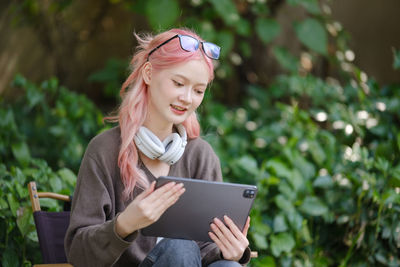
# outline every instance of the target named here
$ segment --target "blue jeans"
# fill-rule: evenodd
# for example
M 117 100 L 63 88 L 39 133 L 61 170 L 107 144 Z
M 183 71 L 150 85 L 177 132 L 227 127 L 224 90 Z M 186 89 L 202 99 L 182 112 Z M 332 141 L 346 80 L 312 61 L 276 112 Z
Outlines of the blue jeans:
M 153 248 L 144 260 L 138 267 L 165 267 L 169 266 L 174 267 L 202 267 L 201 261 L 200 250 L 198 246 L 194 241 L 177 239 L 170 239 L 164 238 Z M 233 261 L 222 260 L 213 263 L 208 266 L 211 267 L 235 267 L 242 266 L 238 263 Z

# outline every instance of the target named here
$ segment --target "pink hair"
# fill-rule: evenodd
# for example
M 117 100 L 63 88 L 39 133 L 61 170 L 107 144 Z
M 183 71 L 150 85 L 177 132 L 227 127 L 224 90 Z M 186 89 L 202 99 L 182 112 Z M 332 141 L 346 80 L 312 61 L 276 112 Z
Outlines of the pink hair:
M 147 61 L 147 57 L 151 50 L 163 42 L 177 34 L 189 35 L 202 40 L 198 35 L 187 29 L 172 29 L 154 36 L 148 35 L 141 37 L 135 34 L 139 44 L 130 64 L 132 71 L 121 87 L 120 94 L 122 101 L 118 111 L 118 115 L 114 116 L 106 117 L 105 120 L 118 122 L 121 130 L 121 144 L 118 159 L 118 165 L 120 169 L 121 178 L 124 185 L 124 197 L 128 199 L 136 186 L 147 188 L 149 183 L 144 173 L 138 166 L 139 155 L 133 140 L 139 128 L 143 124 L 147 114 L 148 106 L 148 90 L 142 76 L 142 68 Z M 207 65 L 210 75 L 208 83 L 214 78 L 213 70 L 214 71 L 212 60 L 205 56 L 201 48 L 194 52 L 189 52 L 185 51 L 180 47 L 178 38 L 175 38 L 152 53 L 149 59 L 154 70 L 159 70 L 191 60 L 204 59 Z M 197 138 L 200 134 L 200 126 L 194 111 L 183 123 L 189 139 Z

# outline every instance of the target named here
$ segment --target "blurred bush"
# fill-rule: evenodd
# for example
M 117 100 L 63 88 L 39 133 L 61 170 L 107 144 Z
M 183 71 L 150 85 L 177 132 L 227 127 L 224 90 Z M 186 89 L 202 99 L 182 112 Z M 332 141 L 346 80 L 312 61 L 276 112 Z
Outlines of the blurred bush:
M 23 93 L 15 103 L 9 103 L 1 99 L 0 104 L 0 219 L 0 258 L 1 266 L 29 266 L 33 263 L 41 263 L 36 231 L 34 225 L 27 184 L 31 181 L 36 181 L 41 191 L 50 191 L 68 195 L 72 195 L 80 162 L 88 141 L 103 128 L 101 113 L 92 102 L 82 95 L 71 92 L 65 88 L 58 85 L 57 79 L 53 78 L 37 86 L 18 74 L 12 85 L 21 89 Z M 41 200 L 41 206 L 48 210 L 61 210 L 60 206 L 56 201 L 48 200 Z
M 252 214 L 250 234 L 253 249 L 258 250 L 260 257 L 251 263 L 255 266 L 398 266 L 400 262 L 400 126 L 400 95 L 399 86 L 380 87 L 370 79 L 362 86 L 354 81 L 343 86 L 333 79 L 324 80 L 308 75 L 302 76 L 294 74 L 279 76 L 268 89 L 250 85 L 248 89 L 250 93 L 240 108 L 230 109 L 220 104 L 206 103 L 202 123 L 206 130 L 205 137 L 212 145 L 221 159 L 224 177 L 230 181 L 253 184 L 255 179 L 259 191 Z

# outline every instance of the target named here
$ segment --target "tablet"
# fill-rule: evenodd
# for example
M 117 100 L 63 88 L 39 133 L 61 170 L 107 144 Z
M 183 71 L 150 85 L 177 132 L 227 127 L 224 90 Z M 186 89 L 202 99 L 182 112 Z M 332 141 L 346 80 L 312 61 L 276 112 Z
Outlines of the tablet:
M 147 227 L 141 230 L 143 235 L 150 236 L 163 237 L 201 241 L 212 241 L 207 233 L 211 231 L 210 224 L 216 216 L 223 222 L 223 216 L 226 215 L 231 218 L 241 231 L 243 230 L 252 205 L 257 193 L 257 187 L 253 185 L 249 185 L 230 183 L 208 181 L 195 179 L 162 176 L 157 179 L 156 187 L 159 187 L 169 182 L 183 183 L 186 190 L 176 203 L 166 210 L 159 220 Z

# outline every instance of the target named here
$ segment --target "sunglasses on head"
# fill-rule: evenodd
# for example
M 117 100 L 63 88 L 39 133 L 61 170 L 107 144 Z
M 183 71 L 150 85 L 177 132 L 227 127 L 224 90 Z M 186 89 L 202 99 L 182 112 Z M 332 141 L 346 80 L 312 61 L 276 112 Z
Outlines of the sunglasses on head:
M 151 54 L 153 53 L 162 46 L 166 44 L 172 40 L 176 38 L 179 38 L 180 45 L 183 50 L 190 52 L 194 52 L 198 50 L 201 42 L 202 48 L 206 56 L 212 59 L 218 59 L 220 54 L 220 50 L 221 48 L 215 44 L 208 42 L 204 42 L 197 39 L 191 36 L 187 35 L 184 35 L 178 34 L 174 36 L 165 41 L 153 49 L 152 49 L 148 55 L 147 60 L 148 61 Z

